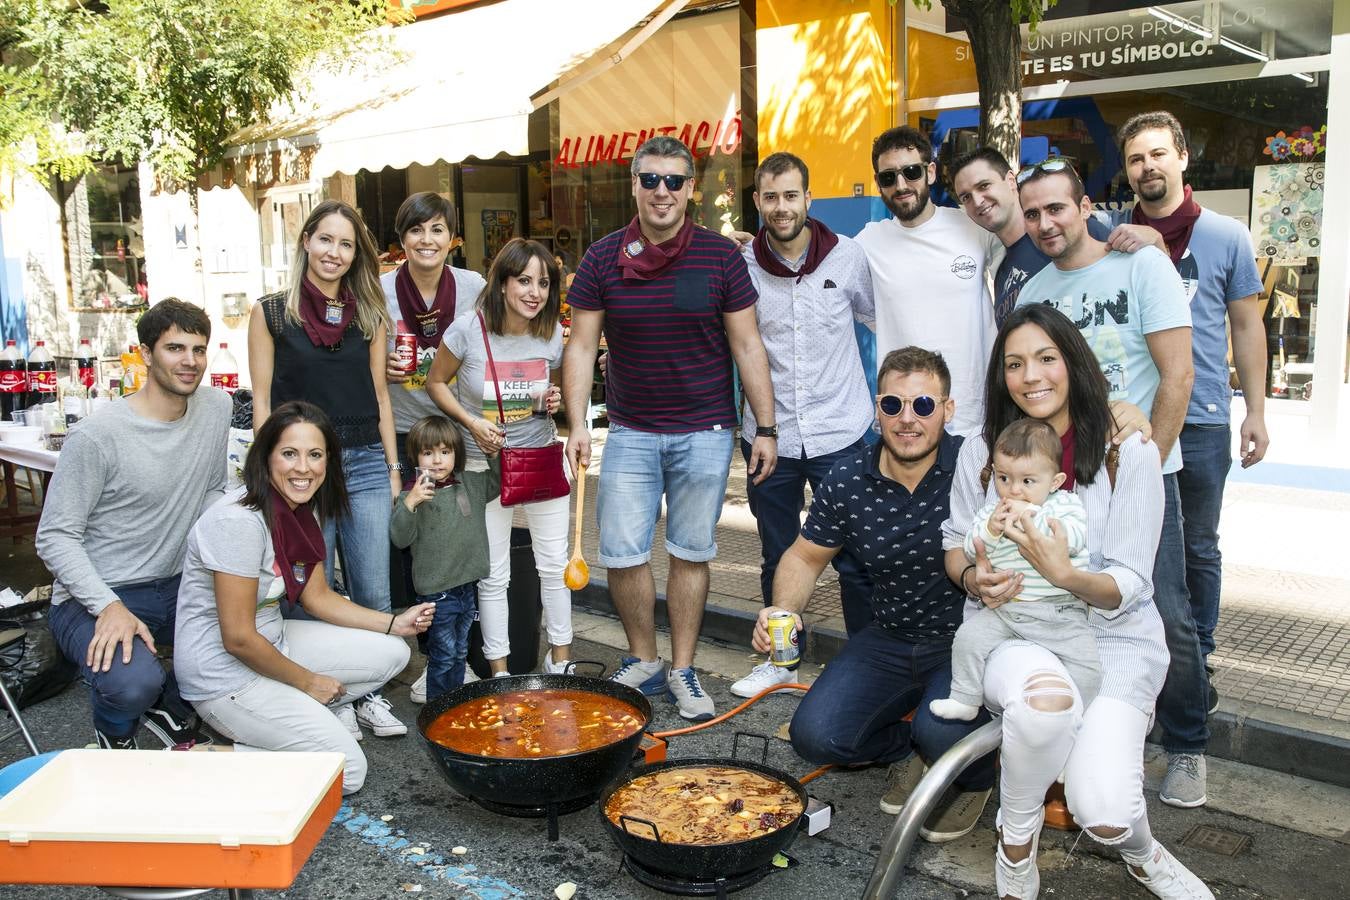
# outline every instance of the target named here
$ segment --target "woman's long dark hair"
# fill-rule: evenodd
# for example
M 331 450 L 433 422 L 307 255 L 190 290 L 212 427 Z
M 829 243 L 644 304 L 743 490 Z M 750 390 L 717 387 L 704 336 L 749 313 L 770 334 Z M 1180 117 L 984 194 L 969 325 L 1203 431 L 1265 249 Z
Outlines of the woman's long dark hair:
M 986 412 L 983 435 L 991 460 L 998 435 L 1011 423 L 1026 416 L 1008 391 L 1004 367 L 1005 347 L 1008 335 L 1024 325 L 1035 325 L 1042 329 L 1061 354 L 1067 371 L 1069 415 L 1075 432 L 1074 481 L 1086 485 L 1092 483 L 1104 462 L 1107 443 L 1115 428 L 1109 405 L 1107 383 L 1094 353 L 1079 331 L 1065 315 L 1047 304 L 1030 303 L 1014 309 L 998 332 L 990 357 L 985 386 Z
M 538 313 L 530 322 L 527 333 L 541 340 L 549 341 L 558 325 L 561 302 L 561 280 L 559 267 L 551 251 L 538 242 L 521 238 L 511 238 L 500 250 L 493 261 L 486 278 L 486 285 L 478 298 L 478 306 L 483 313 L 487 329 L 492 334 L 503 335 L 506 319 L 505 282 L 523 273 L 532 259 L 539 259 L 543 273 L 550 281 L 547 297 Z
M 307 423 L 316 426 L 323 437 L 328 460 L 325 476 L 310 502 L 320 521 L 348 513 L 350 507 L 341 464 L 341 451 L 337 436 L 327 416 L 317 405 L 301 400 L 292 400 L 279 405 L 259 429 L 244 462 L 242 478 L 245 489 L 242 505 L 261 512 L 270 530 L 272 523 L 271 483 L 269 464 L 270 456 L 287 428 L 294 424 Z

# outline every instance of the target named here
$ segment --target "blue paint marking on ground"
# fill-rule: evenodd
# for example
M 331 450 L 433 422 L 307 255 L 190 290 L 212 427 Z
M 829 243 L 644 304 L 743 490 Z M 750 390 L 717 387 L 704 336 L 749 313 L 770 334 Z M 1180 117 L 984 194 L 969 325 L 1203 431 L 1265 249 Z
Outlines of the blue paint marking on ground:
M 503 880 L 479 873 L 476 866 L 447 860 L 442 854 L 434 852 L 410 853 L 405 848 L 427 845 L 414 843 L 403 830 L 356 810 L 345 801 L 339 809 L 333 821 L 366 843 L 394 859 L 412 866 L 422 875 L 447 882 L 482 900 L 507 900 L 526 897 L 525 893 Z
M 1239 463 L 1235 462 L 1229 472 L 1229 480 L 1235 482 L 1272 485 L 1313 490 L 1350 493 L 1350 469 L 1264 462 L 1248 469 L 1242 469 Z

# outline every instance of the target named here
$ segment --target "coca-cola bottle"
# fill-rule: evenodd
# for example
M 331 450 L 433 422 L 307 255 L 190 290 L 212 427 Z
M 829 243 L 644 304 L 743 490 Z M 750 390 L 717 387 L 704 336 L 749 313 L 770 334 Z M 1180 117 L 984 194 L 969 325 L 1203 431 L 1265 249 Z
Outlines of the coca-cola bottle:
M 76 375 L 77 383 L 87 390 L 96 387 L 98 380 L 98 361 L 93 350 L 89 339 L 85 338 L 80 341 L 75 362 L 77 370 Z
M 26 409 L 28 385 L 26 360 L 19 352 L 15 340 L 11 339 L 6 341 L 3 351 L 0 355 L 0 415 L 6 422 L 12 419 L 12 411 Z
M 212 365 L 210 375 L 210 383 L 212 387 L 221 388 L 232 395 L 239 387 L 239 374 L 238 365 L 235 359 L 228 349 L 227 343 L 223 342 L 219 344 L 219 351 Z
M 57 383 L 55 363 L 43 340 L 36 340 L 27 362 L 29 388 L 28 403 L 31 406 L 56 400 Z

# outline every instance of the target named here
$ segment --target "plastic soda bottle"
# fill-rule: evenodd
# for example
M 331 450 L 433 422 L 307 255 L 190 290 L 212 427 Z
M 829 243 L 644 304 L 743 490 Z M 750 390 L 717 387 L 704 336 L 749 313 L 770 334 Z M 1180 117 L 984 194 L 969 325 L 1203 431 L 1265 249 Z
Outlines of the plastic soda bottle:
M 219 351 L 211 367 L 210 380 L 211 387 L 221 388 L 232 395 L 239 387 L 239 374 L 238 365 L 234 357 L 228 349 L 227 343 L 223 342 L 219 344 Z
M 51 401 L 56 398 L 57 388 L 57 379 L 54 359 L 42 340 L 36 340 L 27 362 L 29 390 L 28 397 L 29 406 Z
M 5 346 L 0 355 L 0 416 L 6 421 L 10 421 L 12 412 L 25 409 L 27 405 L 28 380 L 26 359 L 19 353 L 15 339 L 5 341 Z
M 88 338 L 83 338 L 80 342 L 76 355 L 76 382 L 86 390 L 96 387 L 98 379 L 98 362 Z

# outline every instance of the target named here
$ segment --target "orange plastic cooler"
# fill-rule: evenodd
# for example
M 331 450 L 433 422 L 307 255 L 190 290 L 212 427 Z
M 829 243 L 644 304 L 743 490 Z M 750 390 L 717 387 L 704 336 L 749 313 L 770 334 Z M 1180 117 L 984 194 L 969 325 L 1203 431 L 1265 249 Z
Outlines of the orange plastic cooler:
M 0 800 L 0 883 L 168 887 L 283 888 L 291 885 L 341 804 L 342 753 L 279 753 L 70 750 L 59 755 Z

